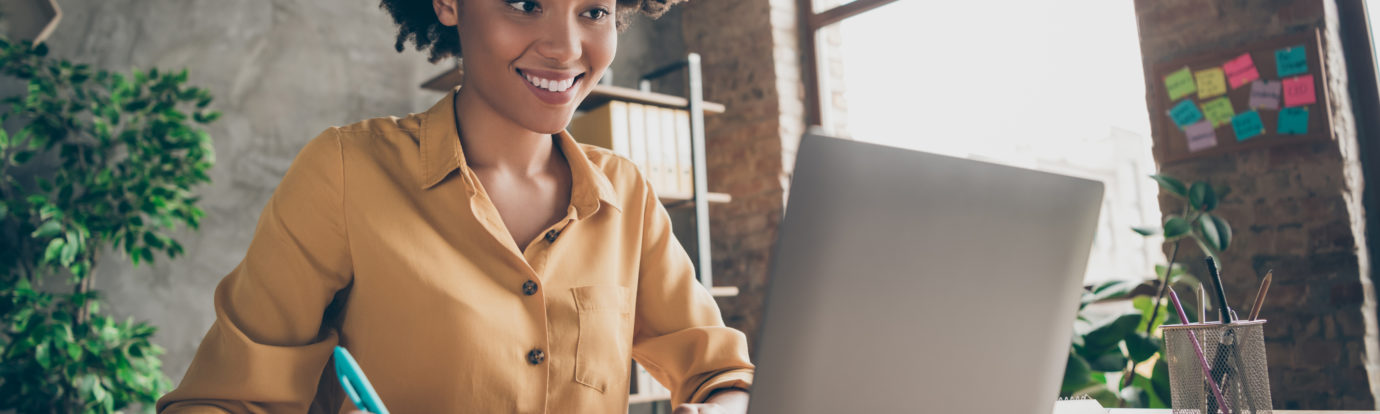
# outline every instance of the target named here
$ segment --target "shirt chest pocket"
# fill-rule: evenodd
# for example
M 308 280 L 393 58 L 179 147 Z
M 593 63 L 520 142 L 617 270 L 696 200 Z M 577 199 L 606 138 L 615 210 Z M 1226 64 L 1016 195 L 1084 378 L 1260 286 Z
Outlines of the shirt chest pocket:
M 631 290 L 625 287 L 613 285 L 574 287 L 572 291 L 578 315 L 579 323 L 575 362 L 575 381 L 604 393 L 610 384 L 620 383 L 627 376 L 630 357 L 632 319 Z

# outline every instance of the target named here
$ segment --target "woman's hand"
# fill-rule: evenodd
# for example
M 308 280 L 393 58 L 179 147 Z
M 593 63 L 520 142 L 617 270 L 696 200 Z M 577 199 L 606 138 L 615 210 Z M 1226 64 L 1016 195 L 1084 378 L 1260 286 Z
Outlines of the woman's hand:
M 735 389 L 729 389 L 713 393 L 709 399 L 704 403 L 700 404 L 683 404 L 677 407 L 672 414 L 745 414 L 748 408 L 749 394 L 743 390 Z

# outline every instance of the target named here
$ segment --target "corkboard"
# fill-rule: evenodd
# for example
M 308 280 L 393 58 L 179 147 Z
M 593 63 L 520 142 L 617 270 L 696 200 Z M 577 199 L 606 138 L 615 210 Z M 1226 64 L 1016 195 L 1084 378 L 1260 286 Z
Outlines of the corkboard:
M 1152 82 L 1150 116 L 1155 126 L 1155 150 L 1161 164 L 1175 163 L 1199 157 L 1207 157 L 1256 148 L 1332 139 L 1332 129 L 1327 73 L 1322 64 L 1320 33 L 1316 30 L 1281 36 L 1240 47 L 1224 49 L 1178 59 L 1155 65 L 1150 78 Z M 1169 115 L 1170 108 L 1186 99 L 1192 101 L 1205 116 L 1202 104 L 1218 97 L 1203 99 L 1195 92 L 1171 101 L 1165 80 L 1167 75 L 1187 67 L 1192 73 L 1213 68 L 1221 68 L 1228 62 L 1248 52 L 1262 81 L 1279 81 L 1275 51 L 1296 46 L 1304 46 L 1308 70 L 1302 75 L 1312 75 L 1316 103 L 1299 106 L 1308 109 L 1307 132 L 1302 134 L 1280 134 L 1278 128 L 1279 114 L 1284 105 L 1281 99 L 1280 109 L 1259 109 L 1249 107 L 1252 85 L 1248 83 L 1238 88 L 1229 87 L 1225 95 L 1230 101 L 1234 111 L 1238 115 L 1253 109 L 1259 113 L 1265 133 L 1239 141 L 1230 121 L 1215 127 L 1216 146 L 1190 152 L 1187 133 Z

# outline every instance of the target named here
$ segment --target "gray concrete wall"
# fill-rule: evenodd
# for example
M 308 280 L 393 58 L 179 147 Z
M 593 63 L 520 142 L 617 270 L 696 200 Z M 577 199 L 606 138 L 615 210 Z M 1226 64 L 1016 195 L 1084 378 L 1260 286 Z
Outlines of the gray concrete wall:
M 372 117 L 422 111 L 442 95 L 418 88 L 423 79 L 444 69 L 413 50 L 400 54 L 393 50 L 394 30 L 391 19 L 371 0 L 61 0 L 64 18 L 48 42 L 54 55 L 125 73 L 132 67 L 189 68 L 189 83 L 209 89 L 216 98 L 212 106 L 225 114 L 208 131 L 214 138 L 218 161 L 211 174 L 214 183 L 199 189 L 207 215 L 199 233 L 182 232 L 179 238 L 188 254 L 172 261 L 160 256 L 156 265 L 134 267 L 119 254 L 106 252 L 95 273 L 97 287 L 105 293 L 104 313 L 147 321 L 160 328 L 154 341 L 169 351 L 163 358 L 165 372 L 176 382 L 182 377 L 200 341 L 214 319 L 211 296 L 216 283 L 242 259 L 264 205 L 299 149 L 325 128 Z

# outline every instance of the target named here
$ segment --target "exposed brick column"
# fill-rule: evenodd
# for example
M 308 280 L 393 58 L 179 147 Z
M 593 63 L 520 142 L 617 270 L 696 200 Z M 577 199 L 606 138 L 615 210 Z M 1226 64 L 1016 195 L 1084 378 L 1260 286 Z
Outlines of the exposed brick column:
M 1227 0 L 1139 0 L 1135 1 L 1148 92 L 1157 81 L 1150 69 L 1158 63 L 1207 51 L 1229 48 L 1284 34 L 1323 29 L 1323 63 L 1329 82 L 1334 141 L 1249 150 L 1160 166 L 1165 173 L 1184 180 L 1207 180 L 1215 186 L 1229 186 L 1233 191 L 1219 204 L 1220 215 L 1233 224 L 1234 243 L 1222 257 L 1223 281 L 1234 307 L 1246 309 L 1261 277 L 1272 268 L 1275 280 L 1261 318 L 1269 320 L 1265 331 L 1274 408 L 1285 409 L 1375 409 L 1377 397 L 1376 307 L 1364 234 L 1364 210 L 1361 204 L 1362 176 L 1334 0 L 1231 1 Z M 1196 276 L 1207 275 L 1197 248 L 1180 249 L 1180 258 Z M 1161 211 L 1178 211 L 1181 201 L 1162 196 Z M 1162 136 L 1161 123 L 1153 122 L 1155 136 Z
M 687 2 L 682 23 L 687 50 L 702 54 L 706 99 L 725 104 L 728 112 L 706 118 L 708 172 L 710 190 L 731 193 L 733 202 L 711 208 L 715 284 L 740 286 L 739 297 L 720 300 L 727 324 L 745 331 L 755 348 L 770 255 L 782 213 L 795 152 L 804 125 L 796 35 L 795 0 L 699 0 Z

